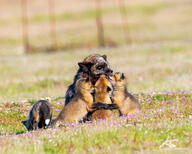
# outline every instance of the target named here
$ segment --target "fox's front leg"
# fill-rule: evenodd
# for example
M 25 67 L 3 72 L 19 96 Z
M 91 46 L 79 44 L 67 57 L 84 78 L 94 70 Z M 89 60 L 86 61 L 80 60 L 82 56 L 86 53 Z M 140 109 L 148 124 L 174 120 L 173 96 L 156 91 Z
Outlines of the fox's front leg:
M 92 105 L 92 109 L 93 111 L 98 110 L 112 110 L 119 109 L 119 107 L 115 104 L 108 104 L 100 102 L 96 102 L 98 103 L 95 103 Z
M 33 125 L 33 129 L 36 130 L 38 129 L 38 122 L 36 120 Z
M 87 103 L 87 110 L 88 112 L 92 112 L 93 110 L 92 105 L 93 107 L 93 101 L 91 101 Z

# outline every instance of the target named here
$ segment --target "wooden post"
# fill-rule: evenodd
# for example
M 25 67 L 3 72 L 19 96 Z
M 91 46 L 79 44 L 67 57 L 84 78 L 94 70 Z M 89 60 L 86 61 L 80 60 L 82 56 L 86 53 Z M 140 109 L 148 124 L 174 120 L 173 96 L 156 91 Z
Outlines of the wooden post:
M 101 10 L 102 12 L 101 7 L 101 0 L 97 0 L 95 1 L 96 3 L 96 18 L 97 32 L 98 39 L 99 47 L 104 47 L 105 45 L 104 34 L 104 30 L 102 21 L 102 17 Z
M 24 52 L 26 53 L 30 51 L 29 40 L 28 28 L 28 24 L 27 9 L 27 0 L 21 0 L 22 17 L 22 30 L 23 34 L 22 32 L 23 44 Z
M 125 40 L 127 43 L 131 43 L 131 40 L 129 34 L 129 29 L 128 25 L 127 16 L 126 9 L 125 0 L 118 0 L 120 12 L 121 13 L 121 17 L 123 30 L 125 36 Z
M 52 41 L 52 48 L 56 50 L 57 50 L 57 46 L 56 31 L 56 27 L 55 12 L 55 1 L 53 0 L 49 0 L 49 12 L 50 26 L 50 37 Z

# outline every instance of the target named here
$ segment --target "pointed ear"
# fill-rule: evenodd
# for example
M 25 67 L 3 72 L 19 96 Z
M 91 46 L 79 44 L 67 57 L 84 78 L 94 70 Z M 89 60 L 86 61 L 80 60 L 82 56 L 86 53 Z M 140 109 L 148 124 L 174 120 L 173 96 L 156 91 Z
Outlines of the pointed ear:
M 106 62 L 107 60 L 107 55 L 106 55 L 101 56 L 105 59 Z
M 125 79 L 125 77 L 124 73 L 122 73 L 121 78 L 121 79 Z
M 115 75 L 115 79 L 116 81 L 121 79 L 121 73 L 120 72 L 116 72 Z
M 79 67 L 80 68 L 81 68 L 83 72 L 88 72 L 93 64 L 92 62 L 80 62 L 78 63 Z
M 82 77 L 84 78 L 88 78 L 89 76 L 87 73 L 83 72 Z

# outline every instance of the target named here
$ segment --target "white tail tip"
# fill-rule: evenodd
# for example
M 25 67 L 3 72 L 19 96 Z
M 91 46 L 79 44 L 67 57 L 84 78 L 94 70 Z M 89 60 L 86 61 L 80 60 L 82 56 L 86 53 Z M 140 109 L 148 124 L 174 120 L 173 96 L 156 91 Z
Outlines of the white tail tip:
M 46 125 L 48 125 L 50 121 L 50 119 L 46 119 L 45 122 Z

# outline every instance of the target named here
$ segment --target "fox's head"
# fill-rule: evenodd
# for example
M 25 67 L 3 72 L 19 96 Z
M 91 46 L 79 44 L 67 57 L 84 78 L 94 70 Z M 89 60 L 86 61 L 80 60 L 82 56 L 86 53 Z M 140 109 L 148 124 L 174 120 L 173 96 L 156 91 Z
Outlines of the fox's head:
M 111 69 L 107 60 L 107 56 L 106 55 L 102 55 L 102 56 L 97 54 L 95 55 L 91 55 L 87 57 L 81 62 L 78 63 L 80 70 L 85 73 L 88 73 L 91 78 L 93 84 L 95 84 L 96 80 L 100 77 L 101 74 L 106 74 L 111 75 L 113 71 Z
M 113 75 L 113 79 L 114 81 L 116 86 L 122 87 L 126 86 L 126 81 L 127 83 L 125 75 L 123 74 L 125 73 L 116 72 L 118 73 L 115 73 L 114 77 Z
M 22 121 L 22 123 L 27 129 L 29 131 L 33 130 L 33 126 L 32 121 L 28 120 L 24 121 Z
M 109 81 L 107 76 L 103 74 L 102 74 L 98 80 L 97 81 L 95 85 L 95 93 L 109 93 L 113 90 L 111 82 Z

